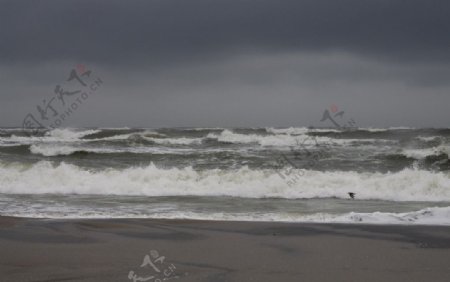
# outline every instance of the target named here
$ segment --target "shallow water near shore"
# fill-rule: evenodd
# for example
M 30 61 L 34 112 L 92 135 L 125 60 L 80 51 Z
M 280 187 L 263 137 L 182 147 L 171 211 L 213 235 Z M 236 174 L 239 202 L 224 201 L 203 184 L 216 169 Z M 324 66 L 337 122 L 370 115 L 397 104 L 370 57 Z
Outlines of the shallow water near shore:
M 0 205 L 4 211 L 2 215 L 19 217 L 68 219 L 72 218 L 154 218 L 243 221 L 317 222 L 393 224 L 427 224 L 446 225 L 450 210 L 448 202 L 400 202 L 373 200 L 317 199 L 262 199 L 219 197 L 158 197 L 95 195 L 3 195 Z

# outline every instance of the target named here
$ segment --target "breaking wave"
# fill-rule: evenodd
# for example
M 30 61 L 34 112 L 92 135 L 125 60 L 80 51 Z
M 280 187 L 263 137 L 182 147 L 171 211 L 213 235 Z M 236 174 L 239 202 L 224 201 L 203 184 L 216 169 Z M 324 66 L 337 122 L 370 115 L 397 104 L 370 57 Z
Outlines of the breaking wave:
M 208 134 L 206 138 L 216 139 L 220 142 L 226 143 L 249 144 L 257 144 L 261 146 L 288 147 L 303 145 L 315 145 L 319 143 L 331 145 L 340 145 L 351 144 L 357 142 L 369 143 L 374 142 L 392 142 L 388 140 L 364 139 L 338 139 L 327 137 L 313 137 L 299 132 L 303 132 L 303 127 L 301 130 L 292 128 L 290 129 L 271 129 L 270 131 L 277 134 L 273 135 L 246 134 L 236 133 L 230 130 L 223 130 L 220 134 L 212 133 Z
M 435 156 L 445 155 L 450 156 L 450 148 L 449 146 L 441 145 L 442 146 L 431 147 L 433 148 L 415 149 L 404 149 L 402 152 L 403 155 L 410 158 L 419 159 L 424 159 L 428 157 Z
M 165 169 L 159 168 L 152 164 L 144 167 L 134 167 L 123 169 L 89 170 L 74 165 L 63 163 L 53 166 L 50 162 L 42 161 L 32 165 L 0 164 L 0 193 L 17 194 L 44 194 L 48 193 L 69 194 L 167 196 L 225 196 L 249 198 L 275 198 L 296 199 L 319 198 L 348 198 L 347 192 L 355 192 L 358 199 L 372 199 L 394 201 L 450 201 L 450 179 L 448 173 L 411 169 L 407 169 L 394 173 L 324 172 L 308 170 L 298 170 L 293 172 L 292 177 L 297 173 L 291 187 L 274 169 L 258 170 L 245 167 L 235 170 L 210 169 L 197 171 L 190 167 Z

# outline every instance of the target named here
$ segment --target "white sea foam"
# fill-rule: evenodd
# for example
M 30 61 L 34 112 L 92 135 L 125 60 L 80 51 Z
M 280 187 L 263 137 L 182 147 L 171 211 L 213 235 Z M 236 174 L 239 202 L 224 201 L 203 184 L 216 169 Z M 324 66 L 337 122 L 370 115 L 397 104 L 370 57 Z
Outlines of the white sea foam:
M 55 156 L 70 155 L 76 152 L 82 151 L 96 153 L 114 153 L 118 152 L 117 150 L 105 148 L 81 148 L 72 146 L 50 145 L 31 145 L 30 149 L 31 153 L 35 154 L 39 154 L 45 156 Z
M 142 218 L 165 219 L 211 220 L 230 221 L 288 222 L 311 223 L 331 223 L 354 224 L 376 224 L 415 225 L 450 225 L 450 207 L 431 207 L 415 211 L 398 213 L 390 212 L 383 212 L 361 213 L 355 212 L 336 214 L 324 213 L 304 214 L 292 213 L 236 212 L 202 212 L 182 211 L 172 207 L 166 208 L 152 208 L 145 210 L 140 209 L 136 210 L 123 207 L 109 208 L 93 207 L 89 208 L 85 207 L 68 206 L 61 203 L 57 203 L 51 206 L 45 206 L 37 204 L 31 204 L 25 207 L 20 205 L 8 205 L 5 212 L 0 213 L 4 216 L 11 216 L 35 218 Z
M 238 170 L 226 170 L 214 169 L 197 171 L 189 167 L 181 169 L 176 168 L 164 169 L 152 165 L 145 167 L 137 167 L 120 170 L 113 169 L 94 171 L 63 163 L 54 167 L 50 162 L 40 162 L 29 167 L 22 165 L 0 165 L 0 193 L 19 194 L 40 194 L 49 193 L 72 194 L 127 195 L 166 196 L 227 196 L 251 198 L 285 198 L 289 199 L 302 198 L 347 198 L 349 191 L 356 193 L 358 199 L 375 199 L 397 201 L 450 201 L 450 179 L 448 173 L 408 169 L 395 173 L 368 173 L 303 171 L 304 176 L 298 176 L 296 182 L 290 186 L 275 170 L 253 170 L 245 167 Z
M 55 129 L 46 133 L 45 136 L 19 136 L 13 135 L 9 137 L 0 137 L 0 146 L 13 145 L 28 145 L 36 143 L 40 143 L 75 142 L 79 143 L 81 142 L 104 141 L 109 141 L 126 140 L 131 138 L 134 136 L 139 136 L 145 139 L 161 143 L 162 145 L 164 142 L 177 144 L 176 138 L 165 141 L 160 140 L 157 138 L 164 138 L 166 135 L 152 131 L 147 130 L 139 133 L 132 133 L 120 134 L 108 137 L 88 139 L 82 139 L 83 137 L 100 132 L 102 130 L 85 130 L 81 131 L 72 129 Z M 183 144 L 188 143 L 185 137 L 180 139 L 178 144 Z
M 50 131 L 45 135 L 51 137 L 52 137 L 58 140 L 62 141 L 78 139 L 88 135 L 97 133 L 101 131 L 102 130 L 83 130 L 79 131 L 79 130 L 70 129 L 64 128 L 66 129 L 55 129 Z
M 133 128 L 128 127 L 124 126 L 126 127 L 102 127 L 102 130 L 129 130 Z
M 254 143 L 258 144 L 262 146 L 297 146 L 298 144 L 309 145 L 316 145 L 314 139 L 306 135 L 299 136 L 295 136 L 283 134 L 275 135 L 268 135 L 246 134 L 236 133 L 229 130 L 224 130 L 219 134 L 211 133 L 207 135 L 207 138 L 217 139 L 220 142 L 249 144 Z M 315 139 L 319 142 L 330 142 L 331 139 L 326 137 L 318 137 Z
M 281 134 L 298 135 L 305 134 L 311 129 L 309 129 L 306 127 L 291 127 L 289 128 L 266 128 L 266 130 L 268 133 L 277 134 Z
M 311 127 L 313 128 L 303 127 L 292 127 L 288 128 L 266 128 L 266 131 L 270 133 L 277 134 L 286 134 L 297 135 L 304 134 L 308 132 L 342 132 L 342 129 L 336 128 L 317 128 Z M 358 128 L 354 128 L 362 131 L 375 132 L 385 132 L 392 129 L 392 130 L 399 129 L 408 129 L 406 128 L 375 128 L 371 127 L 367 128 L 362 127 Z
M 151 215 L 143 215 L 140 217 L 168 219 L 184 219 L 207 220 L 242 221 L 257 221 L 292 222 L 315 223 L 325 223 L 374 224 L 419 225 L 450 225 L 450 207 L 429 207 L 421 210 L 401 213 L 374 212 L 372 213 L 359 213 L 355 212 L 340 214 L 317 213 L 315 214 L 271 213 L 207 213 L 181 212 L 183 211 L 173 212 L 159 213 Z M 108 213 L 100 215 L 102 217 L 109 217 Z
M 127 147 L 123 148 L 111 147 L 85 147 L 64 145 L 50 144 L 35 144 L 30 147 L 31 153 L 41 155 L 48 157 L 61 156 L 65 156 L 70 155 L 76 152 L 82 152 L 102 154 L 117 153 L 126 153 L 143 154 L 147 153 L 158 154 L 175 154 L 182 155 L 189 154 L 194 152 L 198 152 L 191 149 L 175 148 L 145 147 Z M 226 151 L 224 150 L 220 150 L 206 149 L 201 152 L 207 152 Z
M 162 133 L 157 132 L 153 130 L 145 130 L 144 132 L 136 133 L 144 137 L 153 138 L 162 138 L 166 137 L 166 135 Z
M 119 134 L 112 136 L 100 138 L 96 138 L 87 140 L 85 141 L 106 141 L 125 140 L 135 138 L 136 136 L 139 137 L 146 139 L 147 138 L 162 138 L 166 137 L 166 135 L 158 132 L 149 130 L 146 130 L 142 132 L 131 133 Z
M 9 137 L 0 137 L 0 143 L 8 144 L 21 145 L 27 145 L 35 143 L 50 142 L 79 142 L 82 137 L 92 134 L 100 132 L 102 130 L 86 130 L 64 129 L 55 129 L 48 132 L 43 136 L 32 136 L 34 135 L 26 136 L 20 136 L 12 135 Z
M 303 138 L 297 136 L 283 135 L 268 135 L 246 134 L 242 134 L 233 132 L 230 130 L 224 130 L 219 134 L 211 133 L 207 135 L 207 139 L 208 138 L 216 139 L 221 142 L 234 143 L 257 143 L 262 146 L 292 146 L 296 145 L 298 141 L 301 141 L 301 139 L 306 139 L 304 135 Z
M 71 140 L 61 140 L 61 139 L 49 136 L 20 136 L 12 135 L 9 137 L 0 137 L 0 141 L 2 144 L 13 145 L 15 146 L 20 145 L 29 145 L 35 143 L 49 142 L 68 141 L 73 141 L 73 139 Z
M 437 136 L 431 136 L 427 137 L 419 136 L 417 137 L 416 138 L 416 139 L 420 139 L 419 140 L 427 142 L 437 140 L 435 139 L 440 139 L 443 137 Z
M 402 150 L 402 154 L 408 157 L 418 159 L 423 159 L 427 157 L 428 156 L 437 156 L 443 154 L 447 154 L 445 155 L 450 156 L 450 148 L 449 146 L 441 145 L 442 146 L 437 146 L 432 148 L 418 149 L 406 149 Z
M 413 130 L 417 128 L 412 127 L 400 126 L 396 126 L 398 127 L 390 127 L 387 129 L 392 130 Z
M 385 132 L 389 130 L 385 128 L 374 128 L 370 127 L 372 128 L 357 128 L 360 130 L 371 132 Z
M 278 134 L 299 135 L 301 135 L 305 134 L 309 132 L 341 132 L 340 130 L 331 128 L 317 128 L 299 127 L 279 128 L 273 128 L 269 127 L 271 128 L 266 128 L 267 133 Z
M 178 138 L 144 138 L 146 139 L 154 142 L 158 144 L 162 144 L 179 145 L 186 145 L 201 144 L 203 139 L 204 138 L 187 138 L 182 137 Z
M 344 130 L 337 128 L 317 128 L 311 127 L 313 128 L 303 127 L 292 127 L 288 128 L 266 128 L 266 131 L 270 133 L 277 134 L 283 134 L 298 135 L 305 134 L 308 132 L 341 132 Z M 354 128 L 362 131 L 375 132 L 385 132 L 391 129 L 386 128 L 374 128 L 371 127 L 367 128 Z
M 2 140 L 0 140 L 0 147 L 14 147 L 19 145 L 21 144 L 13 143 L 15 142 L 9 143 Z
M 185 137 L 171 138 L 167 138 L 165 134 L 164 134 L 149 130 L 139 133 L 121 134 L 113 136 L 103 138 L 91 139 L 85 141 L 103 141 L 126 140 L 132 140 L 136 138 L 139 138 L 159 144 L 172 145 L 190 145 L 201 144 L 204 138 L 189 138 Z
M 354 212 L 337 216 L 331 215 L 324 215 L 320 216 L 316 215 L 311 216 L 310 220 L 314 222 L 321 222 L 350 223 L 384 224 L 409 224 L 432 225 L 450 225 L 450 207 L 431 207 L 416 211 L 401 213 L 373 212 L 375 213 L 358 213 Z
M 305 134 L 309 129 L 307 128 L 299 128 L 277 129 L 270 128 L 265 129 L 273 135 L 244 134 L 236 133 L 231 130 L 226 129 L 219 133 L 210 133 L 206 136 L 197 138 L 182 137 L 170 138 L 164 134 L 149 130 L 142 132 L 120 134 L 108 137 L 89 139 L 83 139 L 83 137 L 100 132 L 100 130 L 55 129 L 49 132 L 44 136 L 40 137 L 32 136 L 20 136 L 0 137 L 0 146 L 30 145 L 38 143 L 77 142 L 107 141 L 132 140 L 137 137 L 146 140 L 163 145 L 197 145 L 202 143 L 206 138 L 215 139 L 222 142 L 242 144 L 258 144 L 261 146 L 277 146 L 282 147 L 303 145 L 301 146 L 316 145 L 316 142 L 331 145 L 342 145 L 361 142 L 367 143 L 368 142 L 394 142 L 391 140 L 369 139 L 338 139 L 321 136 L 312 137 Z M 312 131 L 333 131 L 333 129 L 312 129 Z
M 301 145 L 304 146 L 314 146 L 318 144 L 337 145 L 343 145 L 361 142 L 365 143 L 368 142 L 375 142 L 392 143 L 397 141 L 378 139 L 337 139 L 328 137 L 316 136 L 312 137 L 304 134 L 302 135 L 292 135 L 287 132 L 301 132 L 294 129 L 287 129 L 286 134 L 268 135 L 246 134 L 235 133 L 230 130 L 224 130 L 219 134 L 211 133 L 207 135 L 207 138 L 211 138 L 216 139 L 221 142 L 250 144 L 255 143 L 264 146 L 280 146 L 278 147 L 297 146 Z
M 185 137 L 171 138 L 166 138 L 167 135 L 153 131 L 146 130 L 146 131 L 138 133 L 122 134 L 109 137 L 94 139 L 88 141 L 102 141 L 125 140 L 132 140 L 136 138 L 141 138 L 148 141 L 154 142 L 158 144 L 182 145 L 201 144 L 203 138 L 189 138 Z

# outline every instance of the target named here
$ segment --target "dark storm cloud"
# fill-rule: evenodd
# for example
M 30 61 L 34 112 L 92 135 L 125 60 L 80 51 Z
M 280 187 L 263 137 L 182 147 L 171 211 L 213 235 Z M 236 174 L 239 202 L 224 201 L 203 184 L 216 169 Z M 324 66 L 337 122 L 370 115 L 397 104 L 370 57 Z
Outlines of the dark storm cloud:
M 0 0 L 0 125 L 21 125 L 26 114 L 36 111 L 36 106 L 53 95 L 55 86 L 65 81 L 70 70 L 77 64 L 84 64 L 102 78 L 104 85 L 64 126 L 136 126 L 149 127 L 172 126 L 292 126 L 318 125 L 323 109 L 334 103 L 354 117 L 360 126 L 448 126 L 450 97 L 450 2 L 442 0 L 202 0 L 98 1 Z
M 401 62 L 446 61 L 450 60 L 450 2 L 445 0 L 279 0 L 163 0 L 141 1 L 48 1 L 2 1 L 0 3 L 0 63 L 11 63 L 51 61 L 84 61 L 103 64 L 168 63 L 225 56 L 243 52 L 340 51 Z

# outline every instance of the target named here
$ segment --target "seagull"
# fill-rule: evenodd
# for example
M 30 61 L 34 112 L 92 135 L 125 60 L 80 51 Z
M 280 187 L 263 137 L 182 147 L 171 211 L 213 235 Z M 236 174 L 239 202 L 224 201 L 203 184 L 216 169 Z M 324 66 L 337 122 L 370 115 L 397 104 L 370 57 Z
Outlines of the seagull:
M 355 197 L 355 193 L 351 192 L 348 193 L 348 194 L 351 198 L 352 199 L 356 198 Z

